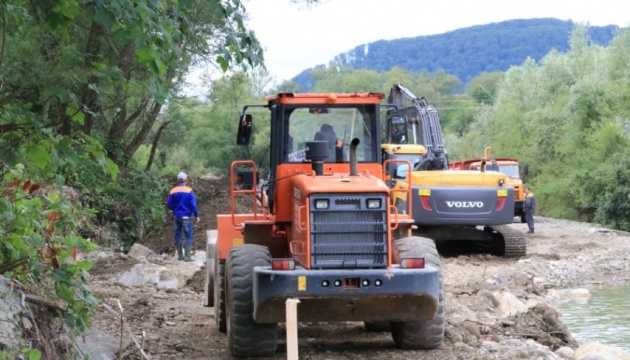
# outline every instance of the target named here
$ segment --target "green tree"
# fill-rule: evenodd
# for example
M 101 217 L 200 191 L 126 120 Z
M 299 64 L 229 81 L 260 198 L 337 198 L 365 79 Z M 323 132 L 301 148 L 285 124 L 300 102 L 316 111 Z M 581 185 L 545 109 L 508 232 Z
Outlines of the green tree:
M 15 0 L 0 3 L 2 30 L 0 53 L 0 176 L 0 264 L 0 274 L 17 278 L 24 283 L 36 282 L 42 294 L 60 299 L 66 304 L 64 319 L 75 333 L 80 333 L 90 326 L 89 320 L 97 302 L 84 284 L 91 263 L 73 259 L 73 251 L 88 251 L 93 244 L 80 236 L 80 225 L 109 214 L 110 206 L 131 204 L 129 212 L 118 214 L 117 223 L 133 229 L 134 240 L 142 236 L 144 229 L 151 228 L 149 221 L 158 218 L 162 187 L 144 176 L 135 176 L 123 170 L 124 177 L 118 178 L 120 168 L 125 169 L 133 155 L 154 127 L 165 102 L 180 90 L 185 75 L 194 63 L 212 64 L 221 72 L 240 65 L 250 68 L 262 63 L 262 51 L 254 35 L 244 27 L 244 8 L 239 0 L 146 1 L 140 0 L 51 0 L 37 1 Z M 82 197 L 77 195 L 76 187 L 83 190 Z M 43 251 L 50 255 L 45 258 L 39 256 Z M 100 213 L 90 206 L 100 206 Z

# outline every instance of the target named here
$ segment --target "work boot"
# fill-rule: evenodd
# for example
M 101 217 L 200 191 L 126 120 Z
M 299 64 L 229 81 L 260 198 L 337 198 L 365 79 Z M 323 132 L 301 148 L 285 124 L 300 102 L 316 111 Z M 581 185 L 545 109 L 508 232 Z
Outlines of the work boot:
M 178 256 L 178 260 L 180 261 L 184 260 L 184 258 L 182 244 L 180 243 L 181 244 L 176 244 L 177 252 Z
M 185 245 L 184 252 L 184 261 L 188 262 L 192 261 L 191 256 L 191 245 Z

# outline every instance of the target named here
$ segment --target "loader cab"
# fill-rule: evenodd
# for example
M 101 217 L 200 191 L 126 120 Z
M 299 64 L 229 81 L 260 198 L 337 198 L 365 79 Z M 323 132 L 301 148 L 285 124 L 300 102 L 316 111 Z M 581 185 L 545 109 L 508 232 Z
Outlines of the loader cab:
M 380 101 L 385 94 L 377 93 L 351 94 L 304 94 L 282 93 L 266 97 L 267 106 L 271 114 L 270 135 L 270 163 L 269 180 L 266 191 L 268 198 L 268 210 L 274 214 L 274 203 L 278 201 L 278 197 L 289 195 L 287 178 L 300 173 L 310 173 L 313 169 L 314 159 L 309 158 L 309 154 L 316 146 L 318 152 L 325 151 L 321 159 L 325 172 L 349 172 L 350 150 L 350 143 L 355 138 L 360 141 L 356 149 L 356 159 L 360 170 L 371 164 L 378 166 L 381 162 L 380 139 Z M 239 129 L 239 139 L 243 138 L 248 139 L 247 126 L 252 123 L 251 115 L 246 113 L 247 106 L 240 118 Z M 276 214 L 281 218 L 291 219 L 287 208 L 287 214 Z M 239 142 L 238 145 L 246 145 L 249 141 Z M 376 172 L 371 168 L 371 174 Z

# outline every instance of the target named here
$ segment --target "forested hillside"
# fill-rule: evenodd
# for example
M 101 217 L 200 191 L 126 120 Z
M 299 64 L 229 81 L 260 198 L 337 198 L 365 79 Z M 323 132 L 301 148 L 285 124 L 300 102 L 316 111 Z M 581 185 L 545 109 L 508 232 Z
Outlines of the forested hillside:
M 331 59 L 331 63 L 338 63 L 357 69 L 366 69 L 384 72 L 396 67 L 415 72 L 420 71 L 435 72 L 441 69 L 456 76 L 465 84 L 482 72 L 507 71 L 512 65 L 521 65 L 528 57 L 538 61 L 552 50 L 563 52 L 569 49 L 568 38 L 576 23 L 549 18 L 542 19 L 519 19 L 459 29 L 442 34 L 379 41 L 360 45 Z M 594 44 L 607 45 L 618 29 L 617 25 L 601 26 L 588 26 L 588 33 Z M 303 71 L 292 80 L 300 84 L 304 91 L 313 85 L 310 68 Z

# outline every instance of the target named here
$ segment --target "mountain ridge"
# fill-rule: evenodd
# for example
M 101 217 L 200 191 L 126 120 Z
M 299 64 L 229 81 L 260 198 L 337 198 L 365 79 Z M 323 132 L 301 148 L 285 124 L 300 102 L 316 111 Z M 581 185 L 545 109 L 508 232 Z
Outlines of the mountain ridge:
M 537 18 L 535 19 L 515 19 L 458 29 L 440 34 L 377 41 L 359 45 L 343 53 L 337 55 L 327 64 L 321 64 L 303 71 L 292 79 L 305 90 L 311 89 L 315 81 L 309 76 L 312 70 L 335 63 L 339 63 L 357 69 L 367 69 L 382 72 L 388 71 L 397 66 L 412 72 L 425 71 L 432 73 L 441 69 L 448 73 L 456 76 L 465 84 L 478 75 L 484 72 L 505 71 L 512 66 L 521 64 L 529 57 L 538 61 L 554 49 L 561 52 L 568 50 L 571 33 L 577 25 L 582 25 L 569 20 L 562 20 L 551 18 Z M 596 26 L 585 25 L 593 43 L 606 46 L 620 28 L 616 25 Z

